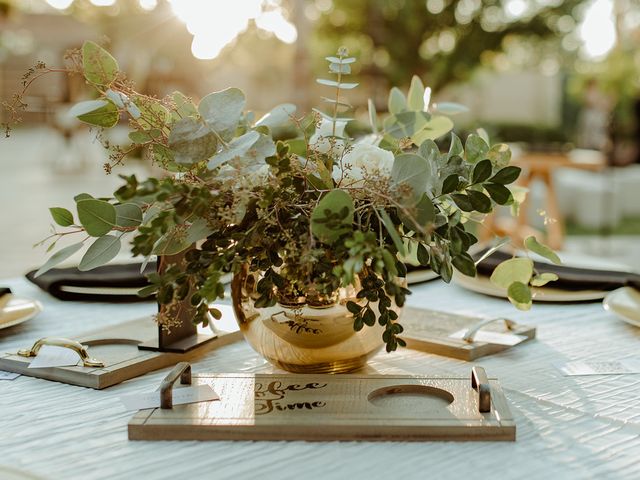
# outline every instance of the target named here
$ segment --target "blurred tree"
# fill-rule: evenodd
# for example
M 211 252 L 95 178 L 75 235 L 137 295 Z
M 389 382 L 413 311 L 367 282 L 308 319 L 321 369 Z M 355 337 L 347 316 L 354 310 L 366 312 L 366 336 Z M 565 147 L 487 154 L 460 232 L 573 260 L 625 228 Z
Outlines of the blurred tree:
M 360 75 L 385 78 L 388 84 L 405 85 L 413 74 L 417 74 L 435 91 L 453 82 L 466 80 L 489 53 L 503 51 L 506 40 L 521 38 L 541 40 L 563 35 L 561 18 L 578 16 L 580 6 L 586 0 L 569 0 L 550 2 L 514 0 L 340 0 L 315 0 L 315 6 L 320 10 L 314 41 L 317 51 L 333 51 L 342 43 L 357 53 L 362 64 Z

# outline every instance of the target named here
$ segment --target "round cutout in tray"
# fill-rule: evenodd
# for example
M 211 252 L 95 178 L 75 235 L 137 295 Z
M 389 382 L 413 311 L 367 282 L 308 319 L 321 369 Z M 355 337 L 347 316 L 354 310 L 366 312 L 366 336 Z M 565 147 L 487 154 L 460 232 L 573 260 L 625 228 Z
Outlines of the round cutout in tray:
M 445 390 L 431 386 L 406 384 L 407 385 L 395 385 L 379 388 L 375 390 L 368 395 L 368 401 L 375 406 L 390 409 L 410 409 L 405 411 L 432 409 L 441 409 L 445 408 L 454 401 L 453 395 L 449 392 Z

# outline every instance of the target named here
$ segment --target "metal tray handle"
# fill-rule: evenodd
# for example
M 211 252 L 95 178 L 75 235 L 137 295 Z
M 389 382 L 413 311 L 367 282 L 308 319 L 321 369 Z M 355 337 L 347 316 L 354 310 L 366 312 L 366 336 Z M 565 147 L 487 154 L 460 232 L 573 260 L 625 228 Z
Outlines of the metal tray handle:
M 491 394 L 489 381 L 484 368 L 477 366 L 472 367 L 471 384 L 473 389 L 477 390 L 478 394 L 478 398 L 479 412 L 484 413 L 491 411 Z
M 25 357 L 35 357 L 38 353 L 43 345 L 56 346 L 70 349 L 76 352 L 82 361 L 84 367 L 91 367 L 100 368 L 105 366 L 103 362 L 89 356 L 87 348 L 79 342 L 66 338 L 46 337 L 36 341 L 30 349 L 22 349 L 17 352 L 18 355 Z
M 173 386 L 177 379 L 180 378 L 180 384 L 190 385 L 192 381 L 191 370 L 191 365 L 186 362 L 179 362 L 165 378 L 162 382 L 160 388 L 160 405 L 162 409 L 172 409 L 173 405 L 172 398 L 172 394 Z
M 517 325 L 514 321 L 504 318 L 494 318 L 485 320 L 473 326 L 467 330 L 462 338 L 463 341 L 470 343 L 472 343 L 476 334 L 483 328 L 487 325 L 495 322 L 504 321 L 505 325 L 508 330 L 513 330 Z

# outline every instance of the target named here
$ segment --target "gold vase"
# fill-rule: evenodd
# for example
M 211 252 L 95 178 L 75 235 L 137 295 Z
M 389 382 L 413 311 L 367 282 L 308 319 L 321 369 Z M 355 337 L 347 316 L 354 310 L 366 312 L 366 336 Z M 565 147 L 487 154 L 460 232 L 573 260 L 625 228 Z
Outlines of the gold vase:
M 256 308 L 253 301 L 258 298 L 256 286 L 261 274 L 251 273 L 245 267 L 242 272 L 234 276 L 231 286 L 233 306 L 239 326 L 249 344 L 269 362 L 280 368 L 296 373 L 343 373 L 362 367 L 368 359 L 380 350 L 384 344 L 382 337 L 384 327 L 377 324 L 372 327 L 366 326 L 357 333 L 353 327 L 353 314 L 346 309 L 347 301 L 359 302 L 356 298 L 357 287 L 341 288 L 330 296 L 308 298 L 304 295 L 293 298 L 282 298 L 272 307 Z M 391 308 L 399 314 L 401 309 L 394 303 Z M 377 312 L 377 303 L 370 306 Z

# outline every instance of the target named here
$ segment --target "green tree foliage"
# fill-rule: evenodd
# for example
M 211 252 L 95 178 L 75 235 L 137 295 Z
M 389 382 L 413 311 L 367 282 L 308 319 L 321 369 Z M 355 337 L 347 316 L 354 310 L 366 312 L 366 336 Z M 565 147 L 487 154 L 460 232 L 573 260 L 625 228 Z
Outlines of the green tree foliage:
M 407 0 L 333 0 L 333 7 L 322 14 L 318 21 L 315 42 L 322 51 L 329 51 L 344 43 L 360 58 L 363 73 L 376 77 L 384 77 L 389 85 L 404 85 L 412 75 L 418 75 L 436 91 L 451 82 L 466 80 L 487 53 L 503 51 L 506 38 L 523 37 L 530 39 L 544 39 L 559 36 L 558 19 L 565 15 L 576 15 L 576 8 L 585 0 L 567 0 L 560 2 L 546 2 L 535 11 L 516 18 L 506 13 L 507 0 L 431 0 L 427 1 Z M 544 2 L 526 2 L 530 4 L 540 4 Z

